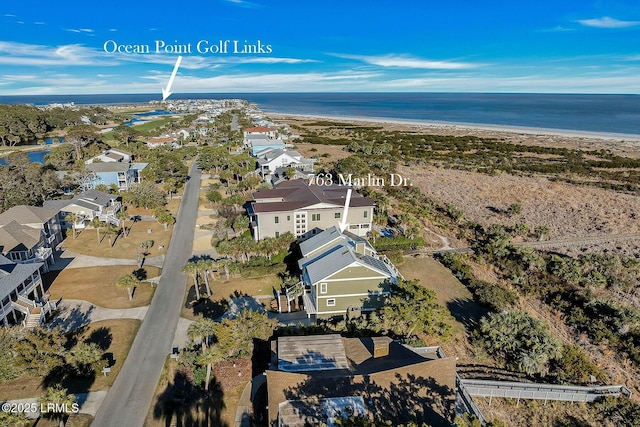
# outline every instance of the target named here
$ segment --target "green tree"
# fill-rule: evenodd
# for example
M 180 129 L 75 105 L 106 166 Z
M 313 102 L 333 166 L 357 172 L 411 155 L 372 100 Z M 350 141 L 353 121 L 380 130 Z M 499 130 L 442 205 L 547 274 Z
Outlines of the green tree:
M 125 221 L 130 218 L 129 217 L 125 207 L 123 207 L 117 212 L 116 213 L 116 217 L 120 222 L 123 237 L 126 238 L 128 237 L 128 234 L 126 230 L 126 225 Z
M 129 274 L 119 277 L 116 282 L 116 286 L 120 289 L 126 289 L 128 293 L 129 300 L 133 300 L 133 290 L 138 284 L 138 280 L 133 274 Z
M 107 238 L 109 242 L 109 246 L 112 247 L 115 240 L 114 238 L 118 235 L 119 231 L 118 227 L 117 227 L 110 223 L 106 223 L 104 227 L 103 237 L 107 237 Z
M 76 401 L 75 395 L 68 393 L 67 389 L 58 384 L 54 385 L 54 386 L 47 388 L 44 394 L 40 399 L 41 408 L 48 408 L 48 404 L 54 404 L 56 409 L 54 410 L 44 412 L 42 417 L 58 420 L 60 426 L 65 427 L 65 421 L 68 417 L 68 413 L 64 411 L 60 411 L 56 408 L 63 408 L 71 411 Z
M 73 240 L 74 239 L 75 240 L 77 236 L 76 231 L 76 224 L 79 220 L 84 218 L 84 215 L 81 215 L 77 213 L 71 212 L 69 212 L 65 217 L 65 222 L 71 223 L 72 227 Z
M 215 335 L 218 341 L 216 345 L 218 350 L 225 360 L 230 360 L 240 358 L 248 358 L 252 356 L 253 352 L 253 339 L 265 340 L 272 336 L 274 330 L 277 323 L 277 319 L 269 319 L 266 313 L 260 313 L 250 310 L 243 310 L 235 319 L 225 318 L 220 322 L 215 322 Z
M 210 337 L 215 334 L 216 330 L 216 322 L 208 318 L 200 317 L 190 324 L 187 331 L 187 335 L 189 339 L 193 340 L 202 339 L 202 348 L 203 354 L 208 347 Z
M 100 141 L 100 137 L 98 135 L 94 126 L 82 125 L 73 128 L 66 134 L 65 141 L 70 143 L 74 148 L 76 155 L 76 160 L 81 160 L 83 157 L 82 149 L 89 145 Z
M 199 270 L 203 272 L 203 277 L 205 281 L 206 290 L 209 297 L 211 296 L 211 290 L 209 284 L 209 276 L 213 269 L 215 264 L 213 260 L 206 258 L 201 258 L 196 261 L 198 266 Z
M 213 205 L 221 202 L 223 197 L 222 196 L 220 192 L 216 190 L 209 189 L 206 195 L 208 201 Z
M 96 230 L 97 234 L 97 239 L 99 245 L 101 243 L 100 234 L 100 230 L 102 226 L 102 223 L 98 217 L 94 217 L 90 222 L 91 226 Z
M 166 209 L 159 207 L 154 210 L 154 214 L 158 223 L 163 224 L 165 231 L 171 225 L 175 223 L 175 220 L 172 214 Z
M 142 207 L 148 209 L 154 209 L 163 206 L 165 202 L 164 194 L 159 190 L 153 182 L 147 182 L 145 181 L 131 186 L 128 191 L 123 194 L 124 201 L 138 207 Z
M 93 374 L 100 369 L 99 363 L 102 359 L 103 351 L 96 343 L 79 343 L 72 348 L 66 355 L 66 362 L 73 367 L 77 374 L 83 376 L 88 376 Z
M 199 277 L 200 267 L 198 264 L 197 260 L 189 260 L 182 268 L 182 273 L 191 274 L 193 278 L 196 297 L 196 300 L 200 300 L 199 283 L 198 279 Z
M 64 364 L 65 345 L 67 340 L 62 331 L 58 328 L 51 330 L 47 330 L 39 327 L 28 331 L 23 338 L 13 344 L 13 348 L 15 352 L 15 361 L 17 366 L 26 370 L 32 375 L 37 376 L 44 377 L 54 369 L 59 367 Z
M 518 215 L 522 212 L 523 208 L 522 204 L 516 203 L 512 203 L 507 209 L 507 214 L 511 217 Z
M 550 231 L 550 227 L 549 227 L 545 225 L 541 225 L 534 228 L 534 234 L 536 238 L 537 239 L 541 241 L 544 237 L 549 235 Z
M 445 338 L 450 335 L 450 316 L 445 308 L 438 303 L 434 292 L 420 285 L 417 280 L 408 281 L 398 278 L 398 284 L 392 286 L 392 293 L 383 307 L 380 311 L 380 316 L 382 320 L 382 327 L 397 336 L 408 338 L 423 335 L 437 336 Z
M 513 367 L 529 374 L 541 374 L 547 372 L 551 360 L 555 359 L 560 355 L 561 347 L 557 341 L 549 335 L 545 324 L 535 319 L 525 312 L 512 311 L 500 313 L 491 313 L 481 319 L 478 327 L 474 334 L 474 341 L 479 344 L 490 354 L 502 358 Z
M 204 350 L 203 354 L 198 357 L 198 364 L 206 366 L 206 376 L 204 386 L 205 391 L 208 391 L 211 377 L 211 373 L 213 365 L 223 359 L 216 345 Z

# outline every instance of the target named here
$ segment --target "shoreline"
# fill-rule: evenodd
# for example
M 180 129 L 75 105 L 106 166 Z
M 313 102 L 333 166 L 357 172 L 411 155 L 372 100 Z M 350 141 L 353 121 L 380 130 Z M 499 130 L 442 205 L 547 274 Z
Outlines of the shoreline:
M 272 111 L 263 111 L 268 115 L 276 118 L 311 119 L 326 119 L 344 122 L 360 122 L 376 124 L 383 124 L 400 125 L 440 130 L 463 131 L 476 131 L 503 132 L 511 134 L 519 134 L 545 136 L 556 136 L 568 138 L 593 139 L 614 142 L 640 142 L 640 135 L 562 129 L 525 127 L 506 125 L 480 124 L 472 123 L 403 119 L 380 117 L 352 116 L 313 114 L 284 113 Z M 640 150 L 640 143 L 635 148 Z

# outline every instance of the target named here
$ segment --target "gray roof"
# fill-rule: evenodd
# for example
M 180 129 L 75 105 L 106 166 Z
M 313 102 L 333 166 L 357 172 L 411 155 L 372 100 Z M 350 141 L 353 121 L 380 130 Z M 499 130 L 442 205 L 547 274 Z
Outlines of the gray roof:
M 273 189 L 261 190 L 253 193 L 253 209 L 255 213 L 292 211 L 304 208 L 320 203 L 324 203 L 331 204 L 335 206 L 344 206 L 347 191 L 348 187 L 335 184 L 330 186 L 309 185 L 308 180 L 297 179 L 282 182 Z M 374 206 L 375 204 L 373 200 L 363 196 L 353 190 L 349 205 L 351 207 Z
M 71 199 L 53 200 L 45 201 L 44 206 L 51 209 L 62 210 L 66 207 L 72 205 L 77 205 L 88 209 L 95 210 L 100 206 L 105 207 L 109 205 L 114 200 L 118 198 L 118 196 L 91 189 L 80 194 Z
M 40 230 L 24 225 L 22 225 L 15 221 L 13 221 L 0 227 L 0 253 L 7 253 L 14 250 L 27 250 L 32 248 L 38 244 L 40 240 Z
M 336 246 L 315 260 L 307 264 L 305 268 L 305 272 L 310 284 L 317 283 L 323 279 L 332 275 L 352 264 L 358 260 L 350 249 L 345 246 Z
M 114 162 L 106 162 L 102 163 L 98 162 L 98 163 L 94 162 L 86 165 L 86 168 L 91 171 L 96 173 L 105 172 L 122 172 L 126 171 L 130 168 L 130 164 L 126 163 Z
M 307 256 L 308 254 L 329 243 L 341 237 L 341 233 L 336 226 L 333 226 L 315 235 L 300 243 L 300 248 L 303 256 Z
M 12 221 L 16 221 L 20 224 L 34 224 L 38 223 L 42 224 L 48 221 L 57 215 L 57 211 L 55 210 L 42 207 L 29 206 L 25 205 L 19 205 L 11 208 L 0 215 L 0 225 L 6 224 Z
M 342 339 L 339 334 L 331 334 L 327 335 L 303 336 L 289 336 L 279 337 L 277 343 L 278 369 L 282 371 L 291 372 L 302 372 L 341 369 L 348 369 L 349 367 Z
M 7 296 L 31 275 L 40 269 L 43 263 L 18 264 L 13 262 L 2 255 L 0 255 L 0 300 Z

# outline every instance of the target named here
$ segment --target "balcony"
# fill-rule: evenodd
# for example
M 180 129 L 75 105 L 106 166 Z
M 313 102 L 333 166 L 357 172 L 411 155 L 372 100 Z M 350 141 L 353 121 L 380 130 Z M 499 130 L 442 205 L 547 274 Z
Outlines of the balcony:
M 35 263 L 42 262 L 46 262 L 52 255 L 52 249 L 49 247 L 39 247 L 35 252 L 34 256 L 28 259 L 24 260 L 18 260 L 20 259 L 15 260 L 16 263 L 25 264 Z
M 310 295 L 312 294 L 306 293 L 306 292 L 302 294 L 304 307 L 307 314 L 309 316 L 317 314 L 317 309 L 315 304 Z

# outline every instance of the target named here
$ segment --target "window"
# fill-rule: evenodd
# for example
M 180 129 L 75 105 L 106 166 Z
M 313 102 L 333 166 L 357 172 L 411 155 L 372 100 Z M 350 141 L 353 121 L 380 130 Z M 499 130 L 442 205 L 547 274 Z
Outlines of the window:
M 367 218 L 368 216 L 368 211 L 364 211 L 364 218 Z
M 290 221 L 291 220 L 291 216 L 289 215 L 287 215 L 287 221 Z
M 326 294 L 327 292 L 327 283 L 321 283 L 320 286 L 320 293 L 322 294 Z
M 341 218 L 341 214 L 340 212 L 336 212 L 335 214 L 334 212 L 334 217 L 335 219 L 339 219 Z
M 277 225 L 279 222 L 279 216 L 275 216 L 274 219 L 274 221 Z
M 367 229 L 369 228 L 369 224 L 361 224 L 361 228 L 363 229 Z
M 275 236 L 276 238 L 280 237 L 280 232 L 276 231 L 275 234 Z
M 336 300 L 334 299 L 327 299 L 326 304 L 328 306 L 335 306 L 336 302 Z
M 320 221 L 320 215 L 319 213 L 317 214 L 312 214 L 312 221 Z

